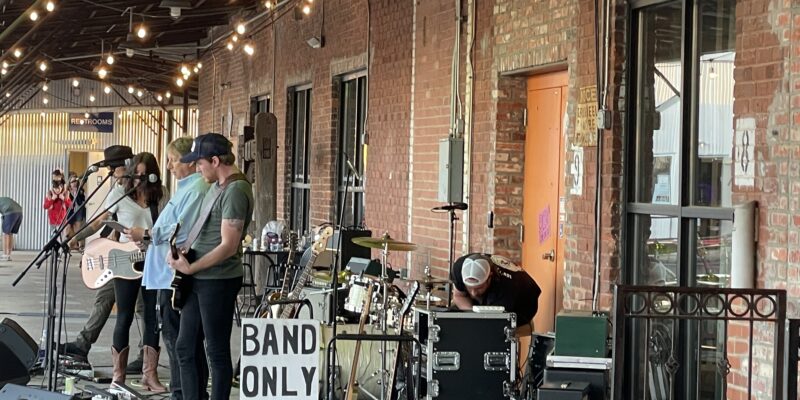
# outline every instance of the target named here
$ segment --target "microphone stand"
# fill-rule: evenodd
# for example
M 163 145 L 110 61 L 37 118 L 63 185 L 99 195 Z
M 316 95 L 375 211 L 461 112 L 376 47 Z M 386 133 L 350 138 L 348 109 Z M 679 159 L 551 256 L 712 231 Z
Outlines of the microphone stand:
M 350 167 L 349 159 L 346 153 L 342 152 L 345 159 L 347 172 L 345 184 L 345 191 L 342 200 L 340 211 L 338 217 L 339 233 L 336 246 L 337 248 L 337 253 L 333 261 L 331 277 L 331 315 L 332 337 L 336 337 L 337 333 L 337 327 L 338 295 L 338 272 L 339 260 L 342 254 L 342 244 L 344 211 L 347 204 L 347 200 L 351 179 L 353 172 Z M 334 383 L 336 380 L 336 346 L 335 342 L 331 344 L 332 348 L 325 354 L 328 356 L 328 399 L 331 400 L 335 399 L 335 390 Z M 355 178 L 352 183 L 355 184 Z M 333 353 L 333 357 L 329 356 Z
M 65 307 L 66 279 L 70 256 L 69 252 L 64 243 L 60 241 L 61 236 L 67 225 L 67 218 L 65 218 L 39 253 L 34 259 L 18 276 L 11 285 L 16 286 L 20 281 L 35 264 L 39 269 L 42 263 L 49 257 L 50 261 L 50 267 L 47 273 L 45 286 L 46 294 L 45 329 L 44 358 L 43 366 L 48 383 L 47 390 L 54 391 L 57 384 L 58 345 L 53 355 L 53 348 L 56 319 L 56 304 L 58 300 L 58 288 L 57 279 L 58 273 L 59 253 L 63 248 L 65 255 L 62 268 L 62 280 L 58 319 L 58 341 L 60 342 L 63 326 L 63 318 Z M 96 189 L 79 209 L 83 208 L 90 198 L 96 193 Z M 88 178 L 89 170 L 84 175 L 84 181 Z M 71 205 L 69 211 L 74 210 L 74 205 Z M 41 256 L 45 254 L 49 254 L 45 258 Z M 103 182 L 109 178 L 110 173 Z

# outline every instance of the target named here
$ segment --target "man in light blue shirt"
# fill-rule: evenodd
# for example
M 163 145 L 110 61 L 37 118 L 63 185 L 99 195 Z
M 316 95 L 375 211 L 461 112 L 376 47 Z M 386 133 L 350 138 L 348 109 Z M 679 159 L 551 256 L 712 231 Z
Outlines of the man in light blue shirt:
M 142 285 L 151 290 L 160 289 L 159 302 L 162 325 L 162 335 L 169 357 L 171 373 L 170 383 L 171 399 L 176 400 L 183 400 L 179 371 L 180 367 L 175 347 L 180 323 L 180 314 L 171 307 L 171 285 L 175 271 L 165 262 L 170 248 L 170 240 L 179 222 L 180 226 L 176 239 L 176 244 L 180 245 L 188 239 L 188 235 L 200 213 L 203 199 L 210 186 L 196 170 L 195 163 L 181 163 L 180 158 L 191 151 L 193 140 L 188 137 L 181 137 L 170 143 L 167 149 L 167 166 L 177 181 L 177 190 L 162 211 L 150 232 L 139 228 L 125 231 L 132 241 L 143 242 L 150 241 L 146 254 Z M 197 352 L 197 374 L 201 386 L 200 393 L 206 393 L 208 370 L 203 342 L 199 341 Z

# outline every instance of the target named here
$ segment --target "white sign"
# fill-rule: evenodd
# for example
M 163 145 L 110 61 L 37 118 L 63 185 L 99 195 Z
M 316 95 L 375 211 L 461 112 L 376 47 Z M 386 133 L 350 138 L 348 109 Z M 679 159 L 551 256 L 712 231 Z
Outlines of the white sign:
M 754 118 L 739 118 L 736 122 L 734 152 L 734 166 L 735 185 L 745 187 L 753 187 L 755 174 L 754 161 L 754 152 L 756 123 Z
M 319 398 L 319 372 L 320 359 L 319 352 L 321 336 L 319 321 L 313 320 L 279 319 L 243 319 L 242 329 L 240 377 L 240 397 L 244 399 L 304 399 L 315 400 Z
M 572 146 L 572 161 L 570 164 L 570 174 L 572 178 L 572 184 L 570 188 L 570 195 L 582 196 L 584 168 L 584 147 Z

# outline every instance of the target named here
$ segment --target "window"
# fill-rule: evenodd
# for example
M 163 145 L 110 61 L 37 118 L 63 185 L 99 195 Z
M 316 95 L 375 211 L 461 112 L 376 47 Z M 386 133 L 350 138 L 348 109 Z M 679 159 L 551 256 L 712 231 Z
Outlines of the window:
M 268 95 L 261 95 L 263 96 L 252 97 L 250 101 L 250 126 L 255 126 L 255 114 L 262 112 L 270 112 L 271 100 Z
M 668 2 L 636 9 L 632 30 L 633 50 L 631 56 L 633 110 L 629 125 L 627 178 L 628 188 L 627 221 L 627 246 L 626 279 L 628 283 L 691 286 L 728 286 L 730 270 L 730 250 L 732 226 L 733 117 L 735 22 L 735 0 L 723 0 L 715 2 Z M 696 23 L 699 30 L 686 29 Z
M 291 203 L 290 225 L 292 230 L 299 232 L 306 232 L 309 228 L 310 189 L 309 164 L 309 155 L 311 124 L 311 88 L 299 88 L 294 91 L 292 99 L 292 156 Z
M 364 188 L 363 184 L 364 160 L 365 109 L 366 105 L 366 76 L 359 76 L 341 82 L 340 93 L 339 153 L 338 177 L 337 216 L 341 215 L 342 199 L 347 192 L 346 201 L 342 223 L 343 226 L 359 226 L 363 225 L 364 209 Z M 347 163 L 348 159 L 360 178 L 355 176 Z

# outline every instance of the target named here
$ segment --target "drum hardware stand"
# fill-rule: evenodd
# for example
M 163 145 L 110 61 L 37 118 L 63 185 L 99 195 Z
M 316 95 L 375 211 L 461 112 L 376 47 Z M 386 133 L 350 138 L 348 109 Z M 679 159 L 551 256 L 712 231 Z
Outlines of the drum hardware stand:
M 432 208 L 431 211 L 435 213 L 446 212 L 449 214 L 448 249 L 448 273 L 452 268 L 455 251 L 455 229 L 456 223 L 459 219 L 456 215 L 455 210 L 468 210 L 468 204 L 460 202 L 451 202 L 449 204 Z M 447 288 L 447 307 L 451 307 L 452 289 L 449 285 Z

